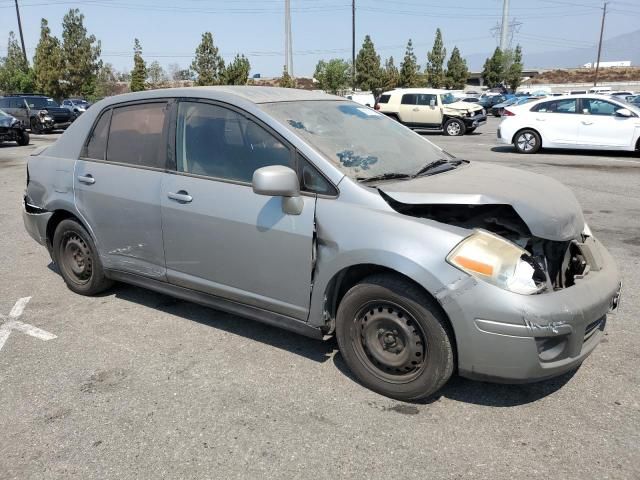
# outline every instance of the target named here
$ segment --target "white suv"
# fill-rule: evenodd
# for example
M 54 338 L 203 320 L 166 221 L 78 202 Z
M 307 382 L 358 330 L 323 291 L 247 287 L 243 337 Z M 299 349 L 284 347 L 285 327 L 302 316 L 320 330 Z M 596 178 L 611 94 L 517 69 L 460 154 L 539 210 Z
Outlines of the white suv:
M 375 109 L 397 120 L 410 128 L 424 130 L 442 131 L 445 135 L 456 136 L 472 132 L 480 125 L 486 123 L 486 111 L 478 104 L 461 101 L 450 92 L 446 90 L 419 88 L 407 88 L 385 92 L 378 100 Z
M 588 94 L 557 97 L 552 99 L 548 98 L 527 104 L 507 107 L 504 111 L 501 123 L 497 132 L 498 141 L 505 144 L 513 144 L 519 153 L 535 153 L 543 147 L 551 148 L 596 149 L 635 151 L 640 150 L 640 108 L 607 96 Z

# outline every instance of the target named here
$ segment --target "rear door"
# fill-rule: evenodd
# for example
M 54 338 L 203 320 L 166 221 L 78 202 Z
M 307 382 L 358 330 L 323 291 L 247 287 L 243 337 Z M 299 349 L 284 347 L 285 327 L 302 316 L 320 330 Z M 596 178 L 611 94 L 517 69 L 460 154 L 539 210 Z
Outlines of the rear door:
M 418 110 L 417 105 L 417 95 L 413 93 L 404 93 L 401 98 L 398 115 L 400 119 L 403 123 L 412 124 L 414 123 L 415 114 Z
M 578 144 L 578 135 L 580 122 L 583 117 L 578 111 L 577 103 L 576 99 L 569 98 L 548 101 L 539 104 L 532 108 L 533 122 L 533 127 L 537 129 L 543 136 L 543 146 L 551 146 L 550 143 L 561 146 L 574 145 Z
M 165 175 L 162 194 L 163 235 L 168 279 L 171 283 L 306 321 L 310 297 L 315 206 L 315 196 L 302 196 L 304 205 L 301 215 L 287 215 L 282 210 L 282 198 L 254 194 L 251 184 L 253 173 L 257 168 L 272 165 L 295 166 L 294 150 L 283 139 L 244 112 L 213 103 L 192 101 L 184 101 L 179 103 L 176 133 L 176 172 Z
M 441 107 L 438 101 L 438 95 L 434 94 L 416 94 L 416 106 L 414 110 L 413 123 L 434 128 L 440 126 L 442 122 L 442 118 Z
M 624 107 L 600 98 L 581 98 L 582 114 L 579 131 L 579 143 L 586 147 L 596 147 L 631 148 L 635 146 L 633 142 L 640 127 L 640 120 L 638 116 L 626 117 L 616 115 L 617 110 Z
M 80 159 L 76 163 L 74 181 L 75 196 L 77 208 L 92 231 L 105 268 L 128 272 L 163 280 L 165 275 L 160 202 L 161 184 L 166 165 L 167 151 L 166 130 L 168 126 L 168 101 L 156 101 L 118 106 L 102 113 L 92 131 Z

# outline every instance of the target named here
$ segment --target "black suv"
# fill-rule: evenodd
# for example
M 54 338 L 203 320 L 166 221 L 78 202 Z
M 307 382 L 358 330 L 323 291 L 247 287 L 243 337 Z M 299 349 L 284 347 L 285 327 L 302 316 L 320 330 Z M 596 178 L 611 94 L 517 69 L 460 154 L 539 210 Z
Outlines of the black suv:
M 55 129 L 64 129 L 68 127 L 73 120 L 73 115 L 68 109 L 60 107 L 52 98 L 43 95 L 33 94 L 14 94 L 0 98 L 0 108 L 10 115 L 21 121 L 30 128 L 32 132 L 37 134 L 46 132 L 50 132 Z

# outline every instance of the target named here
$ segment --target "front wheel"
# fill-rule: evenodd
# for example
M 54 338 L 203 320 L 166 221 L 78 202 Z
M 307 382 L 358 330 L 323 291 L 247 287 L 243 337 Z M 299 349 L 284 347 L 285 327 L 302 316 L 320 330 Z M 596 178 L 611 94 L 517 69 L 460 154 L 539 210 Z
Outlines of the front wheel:
M 451 118 L 446 121 L 443 126 L 444 134 L 448 136 L 460 136 L 464 134 L 466 129 L 464 123 L 460 120 L 455 118 Z
M 541 147 L 541 139 L 539 134 L 533 130 L 528 129 L 518 132 L 516 135 L 513 143 L 515 148 L 518 153 L 529 154 L 533 154 L 539 151 Z
M 103 268 L 94 243 L 87 231 L 77 221 L 70 219 L 64 219 L 56 228 L 53 240 L 53 255 L 62 276 L 69 289 L 76 293 L 89 296 L 102 292 L 111 286 L 113 282 L 105 277 Z
M 402 278 L 385 274 L 370 276 L 350 289 L 342 299 L 337 314 L 336 335 L 341 354 L 352 372 L 363 385 L 383 395 L 400 400 L 411 401 L 427 397 L 439 390 L 451 376 L 454 368 L 452 339 L 446 319 L 432 298 L 418 286 Z
M 16 141 L 19 146 L 25 146 L 29 144 L 30 138 L 29 133 L 24 130 L 23 131 L 19 133 Z

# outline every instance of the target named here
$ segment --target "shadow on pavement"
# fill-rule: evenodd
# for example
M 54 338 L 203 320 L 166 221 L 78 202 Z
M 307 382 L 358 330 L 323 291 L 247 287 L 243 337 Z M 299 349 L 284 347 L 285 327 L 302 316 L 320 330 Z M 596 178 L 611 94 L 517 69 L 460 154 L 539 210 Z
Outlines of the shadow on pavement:
M 572 155 L 590 157 L 618 157 L 634 159 L 638 159 L 640 163 L 640 158 L 636 152 L 624 151 L 600 150 L 589 150 L 567 149 L 549 149 L 543 148 L 538 153 L 549 155 L 561 155 L 568 156 Z M 491 152 L 502 153 L 517 153 L 515 149 L 512 145 L 499 145 L 491 148 Z M 521 157 L 525 158 L 530 155 L 524 154 Z M 531 155 L 535 157 L 536 153 Z

